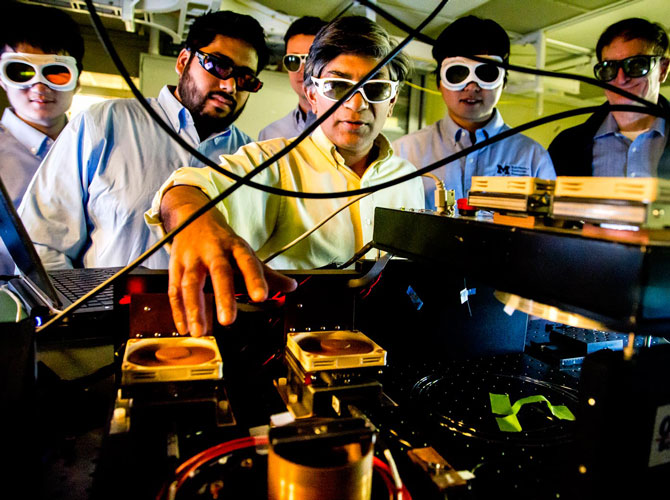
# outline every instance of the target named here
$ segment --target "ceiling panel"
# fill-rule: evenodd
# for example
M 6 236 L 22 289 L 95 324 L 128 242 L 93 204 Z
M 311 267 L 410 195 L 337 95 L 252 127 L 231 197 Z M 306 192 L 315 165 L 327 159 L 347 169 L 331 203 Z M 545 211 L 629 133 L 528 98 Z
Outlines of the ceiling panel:
M 567 3 L 548 0 L 535 0 L 531 1 L 523 0 L 494 0 L 471 11 L 471 13 L 480 17 L 493 19 L 510 32 L 521 34 L 529 33 L 550 25 L 566 20 L 578 15 L 583 14 L 584 10 L 571 6 Z
M 599 36 L 606 27 L 620 20 L 631 17 L 641 17 L 660 24 L 667 29 L 670 25 L 670 2 L 666 0 L 634 0 L 627 2 L 612 2 L 608 8 L 600 9 L 593 15 L 586 15 L 558 26 L 549 27 L 548 35 L 552 38 L 564 41 L 585 47 L 594 48 Z
M 568 4 L 575 7 L 581 8 L 588 11 L 594 10 L 615 3 L 617 3 L 612 0 L 564 0 L 560 1 L 555 2 L 557 3 Z

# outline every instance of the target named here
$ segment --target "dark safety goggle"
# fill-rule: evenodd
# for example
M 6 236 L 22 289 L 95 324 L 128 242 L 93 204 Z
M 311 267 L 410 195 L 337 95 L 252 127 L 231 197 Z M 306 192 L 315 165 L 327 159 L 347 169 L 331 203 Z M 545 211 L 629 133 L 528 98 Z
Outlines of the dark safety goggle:
M 287 54 L 283 57 L 282 62 L 283 66 L 290 72 L 298 72 L 303 65 L 308 55 L 309 54 Z
M 0 60 L 0 77 L 7 86 L 20 89 L 26 89 L 38 83 L 42 83 L 55 91 L 70 91 L 76 88 L 79 73 L 77 67 L 75 57 L 52 54 L 41 54 L 4 52 Z
M 459 91 L 465 88 L 470 82 L 474 82 L 478 84 L 480 88 L 489 90 L 494 89 L 503 84 L 505 73 L 504 69 L 493 64 L 484 63 L 463 57 L 449 57 L 444 59 L 441 66 L 440 75 L 441 84 L 448 90 Z M 502 62 L 501 56 L 482 55 L 478 57 L 483 57 L 497 61 Z
M 250 92 L 257 92 L 262 88 L 263 82 L 255 75 L 251 69 L 244 67 L 236 66 L 232 60 L 225 56 L 217 56 L 195 49 L 194 51 L 202 68 L 212 75 L 220 79 L 225 80 L 232 78 L 235 79 L 237 89 Z
M 594 74 L 597 79 L 604 82 L 608 82 L 614 80 L 618 73 L 620 67 L 626 76 L 633 78 L 643 77 L 648 74 L 655 64 L 661 57 L 656 55 L 636 55 L 620 60 L 607 60 L 597 63 L 594 67 Z
M 364 84 L 358 90 L 367 102 L 372 103 L 379 103 L 387 101 L 393 98 L 396 94 L 398 88 L 399 82 L 395 81 L 381 80 L 370 80 Z M 323 97 L 332 101 L 338 101 L 358 82 L 341 78 L 321 78 L 311 77 L 318 93 Z

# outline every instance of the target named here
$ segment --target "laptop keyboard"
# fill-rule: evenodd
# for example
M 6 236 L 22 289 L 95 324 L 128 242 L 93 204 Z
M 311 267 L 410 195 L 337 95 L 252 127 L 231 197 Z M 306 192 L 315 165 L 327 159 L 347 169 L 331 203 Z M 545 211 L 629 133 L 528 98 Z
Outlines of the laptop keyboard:
M 73 302 L 84 295 L 117 272 L 121 268 L 88 268 L 84 269 L 66 269 L 49 271 L 49 275 L 56 288 L 66 297 Z M 113 285 L 110 285 L 94 297 L 88 300 L 80 306 L 81 311 L 95 307 L 98 308 L 113 309 Z

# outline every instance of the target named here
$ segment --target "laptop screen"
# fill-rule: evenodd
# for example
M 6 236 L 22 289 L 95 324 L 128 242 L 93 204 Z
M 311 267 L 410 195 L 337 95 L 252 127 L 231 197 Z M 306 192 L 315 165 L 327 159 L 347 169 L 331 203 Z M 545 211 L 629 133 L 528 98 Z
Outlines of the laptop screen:
M 57 294 L 41 262 L 24 226 L 19 217 L 4 184 L 0 178 L 0 236 L 21 274 L 25 277 L 56 305 L 60 304 Z

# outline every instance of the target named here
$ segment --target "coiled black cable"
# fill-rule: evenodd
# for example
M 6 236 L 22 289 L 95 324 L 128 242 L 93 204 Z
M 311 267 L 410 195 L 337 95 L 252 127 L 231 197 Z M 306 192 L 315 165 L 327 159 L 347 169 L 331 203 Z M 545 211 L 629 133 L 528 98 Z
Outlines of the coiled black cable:
M 280 159 L 306 138 L 342 104 L 386 64 L 414 38 L 435 43 L 420 32 L 442 9 L 449 0 L 443 0 L 415 30 L 368 0 L 356 0 L 378 13 L 409 34 L 390 54 L 381 61 L 344 96 L 283 149 L 242 177 L 227 171 L 195 149 L 171 129 L 154 111 L 132 81 L 128 72 L 116 52 L 91 0 L 85 0 L 96 32 L 120 73 L 136 98 L 153 119 L 181 146 L 201 161 L 236 182 L 195 212 L 181 224 L 161 239 L 132 262 L 86 294 L 38 328 L 38 332 L 53 325 L 93 296 L 140 265 L 143 261 L 161 248 L 192 222 L 240 187 L 246 185 L 275 195 L 314 199 L 322 199 L 355 196 L 373 192 L 393 186 L 424 174 L 487 146 L 528 129 L 568 117 L 592 113 L 603 108 L 599 106 L 584 107 L 547 116 L 510 129 L 407 175 L 369 187 L 348 191 L 324 193 L 289 191 L 255 183 L 250 179 Z M 667 118 L 670 112 L 662 107 L 608 84 L 580 75 L 570 75 L 500 63 L 472 55 L 472 59 L 495 64 L 510 70 L 544 76 L 573 79 L 601 87 L 618 93 L 647 106 L 646 113 Z M 640 106 L 626 105 L 607 106 L 607 111 L 641 111 Z
M 364 77 L 358 82 L 338 101 L 288 145 L 276 154 L 256 167 L 243 177 L 233 175 L 193 148 L 180 137 L 155 113 L 139 90 L 135 86 L 112 44 L 91 0 L 86 0 L 95 30 L 112 59 L 135 96 L 145 109 L 173 139 L 197 158 L 226 176 L 235 178 L 236 182 L 195 212 L 132 262 L 43 324 L 35 331 L 39 332 L 56 323 L 87 300 L 96 295 L 105 288 L 140 265 L 147 258 L 174 239 L 174 237 L 192 222 L 240 187 L 245 184 L 278 194 L 292 193 L 288 191 L 273 189 L 269 190 L 267 186 L 251 183 L 250 179 L 274 163 L 293 149 L 307 137 L 341 105 L 357 92 L 361 87 L 402 50 L 414 37 L 411 33 L 384 58 Z M 438 5 L 415 31 L 420 32 L 441 10 L 449 0 L 442 0 Z M 342 197 L 330 195 L 325 197 Z

